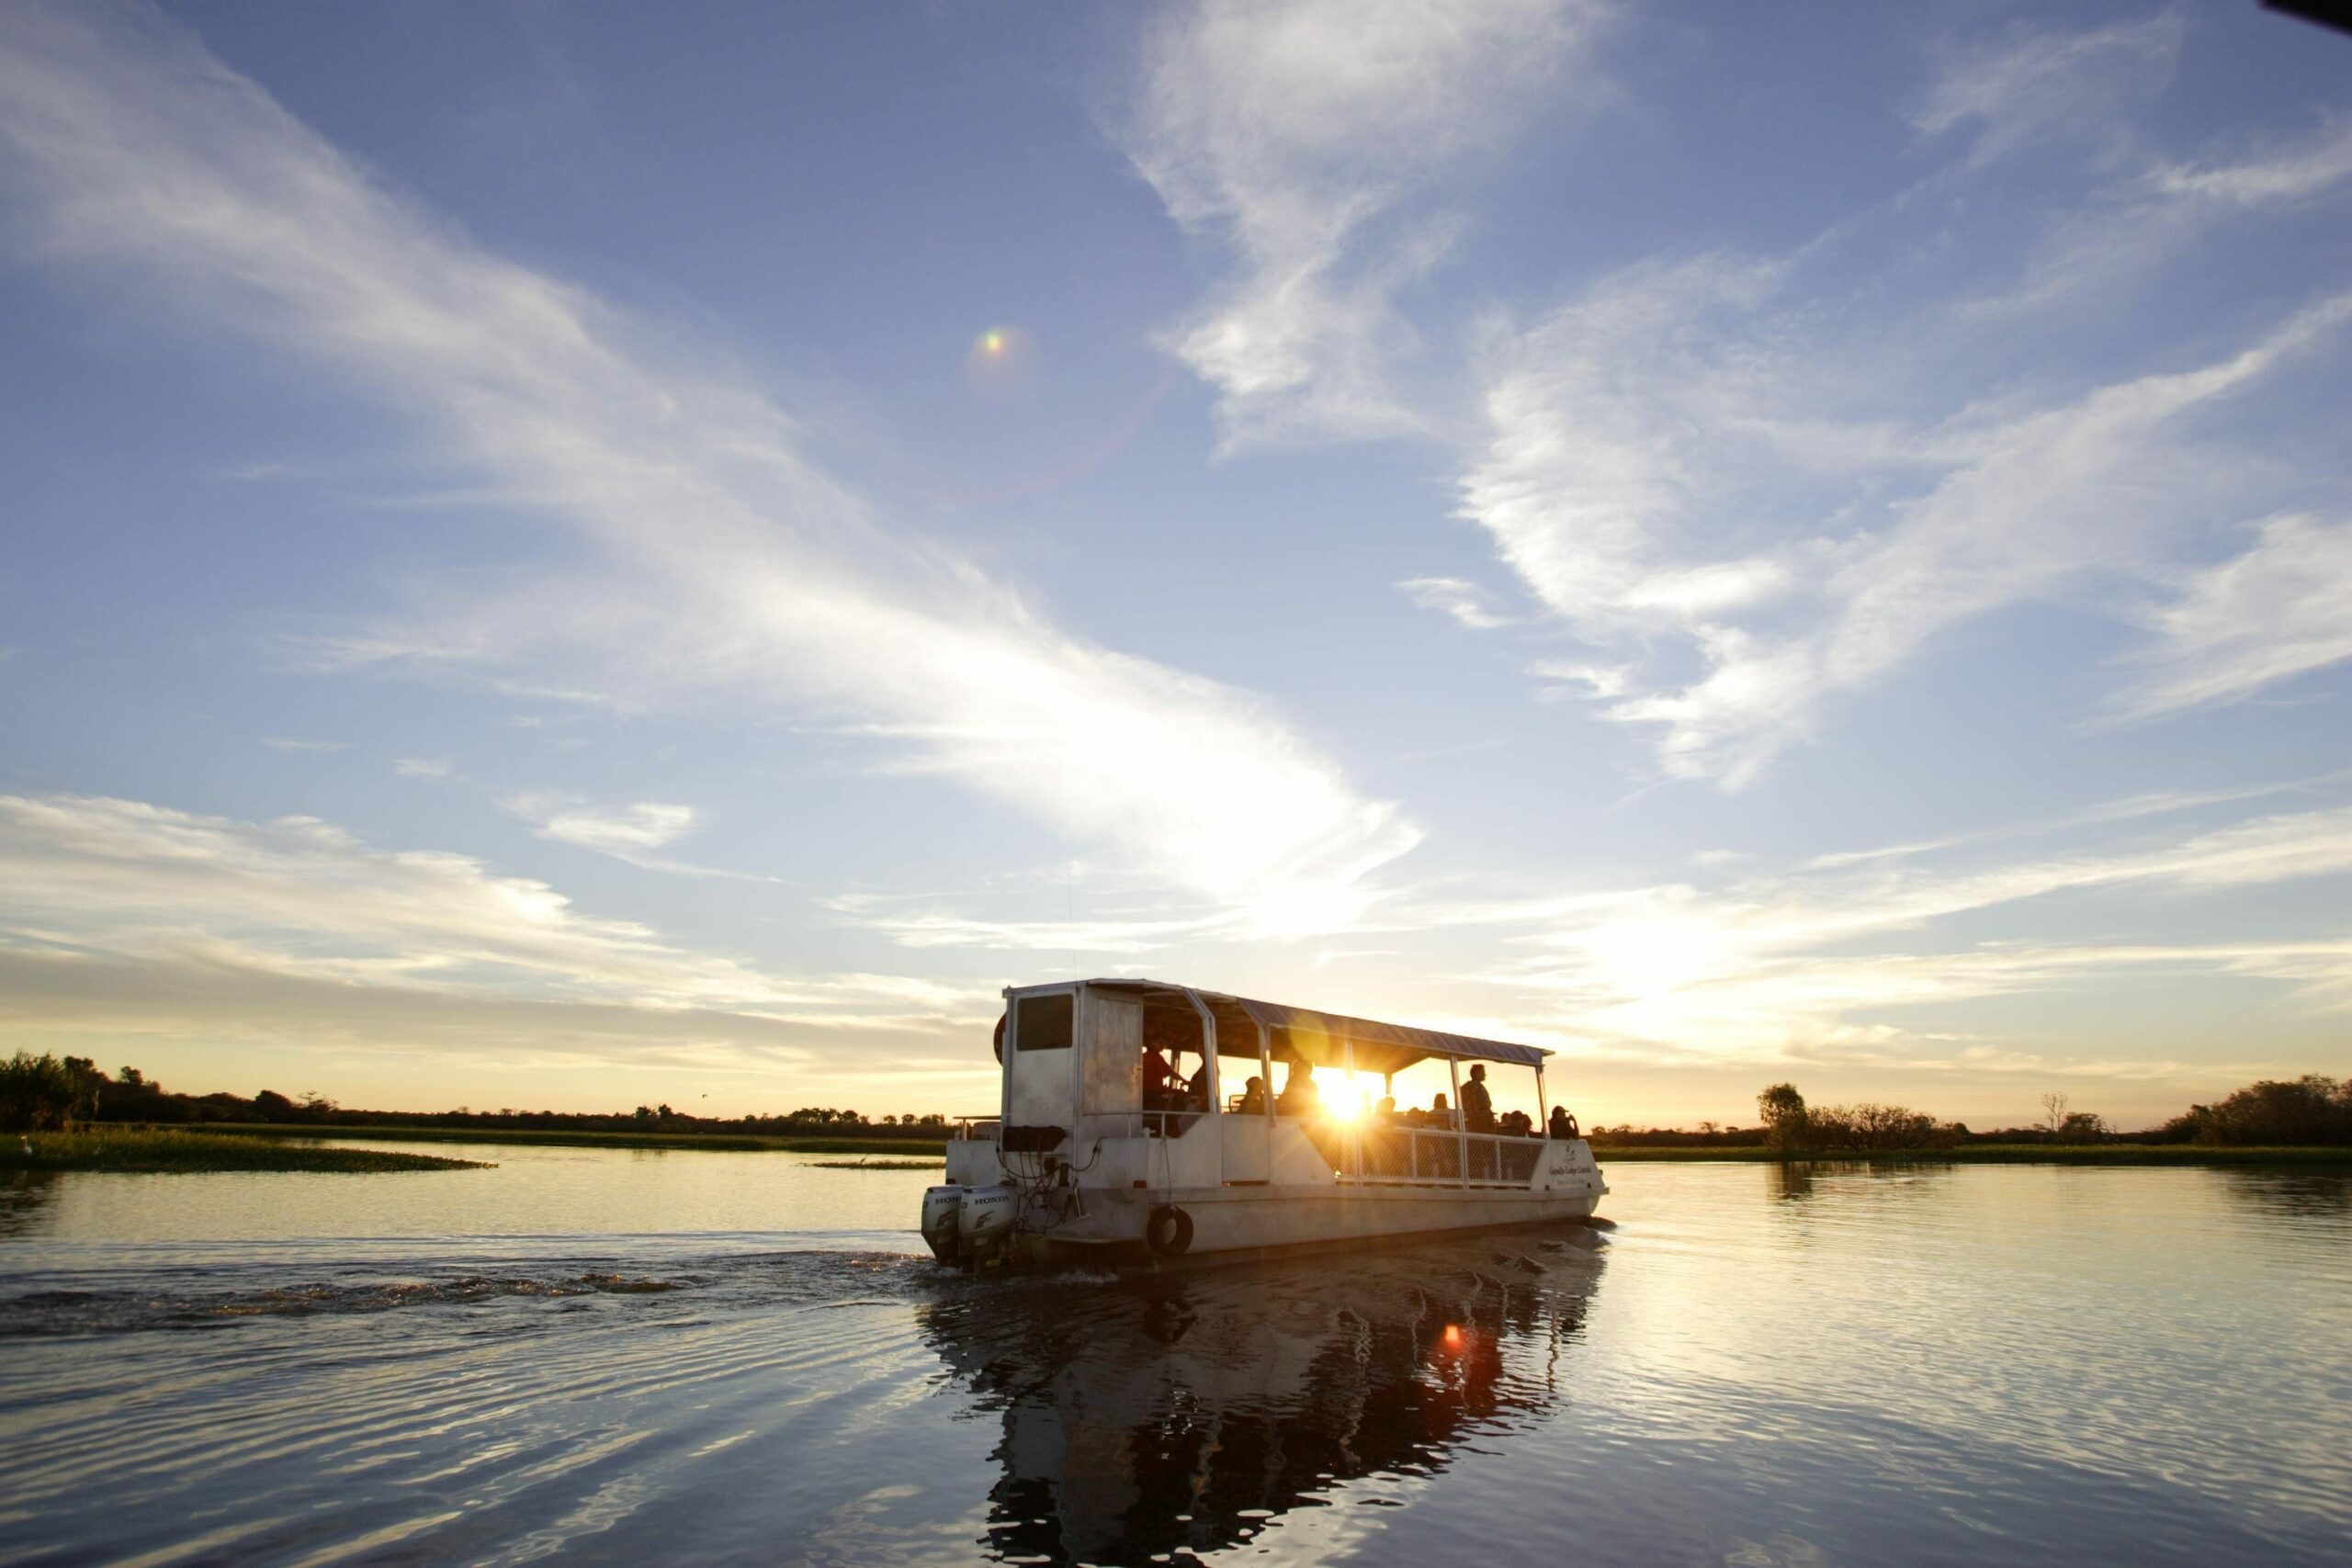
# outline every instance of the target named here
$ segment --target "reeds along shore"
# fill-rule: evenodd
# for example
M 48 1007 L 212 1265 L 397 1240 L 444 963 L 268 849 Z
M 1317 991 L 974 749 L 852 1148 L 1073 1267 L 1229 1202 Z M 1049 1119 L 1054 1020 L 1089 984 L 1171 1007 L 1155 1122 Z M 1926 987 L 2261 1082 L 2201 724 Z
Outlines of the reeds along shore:
M 83 1170 L 130 1173 L 268 1171 L 370 1173 L 490 1168 L 487 1163 L 403 1152 L 330 1147 L 268 1138 L 160 1129 L 102 1126 L 74 1131 L 22 1134 L 0 1147 L 0 1168 L 48 1171 Z
M 2047 1144 L 1980 1145 L 1878 1150 L 1830 1149 L 1782 1149 L 1760 1146 L 1595 1145 L 1598 1162 L 1727 1162 L 1800 1164 L 1866 1163 L 1939 1164 L 2043 1164 L 2186 1167 L 2190 1166 L 2310 1166 L 2352 1168 L 2352 1146 L 2227 1146 L 2129 1144 L 2073 1145 Z
M 926 1156 L 926 1164 L 944 1157 L 945 1145 L 942 1139 L 749 1135 L 724 1132 L 682 1131 L 650 1133 L 362 1123 L 328 1125 L 226 1123 L 216 1129 L 237 1135 L 264 1139 L 362 1138 L 381 1141 L 655 1149 L 684 1149 L 714 1152 L 774 1152 L 851 1156 Z

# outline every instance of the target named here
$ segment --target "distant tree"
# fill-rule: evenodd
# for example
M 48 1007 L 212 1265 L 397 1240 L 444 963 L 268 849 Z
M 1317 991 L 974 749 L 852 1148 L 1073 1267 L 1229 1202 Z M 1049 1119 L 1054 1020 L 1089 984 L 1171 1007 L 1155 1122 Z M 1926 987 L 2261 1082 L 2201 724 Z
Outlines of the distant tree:
M 0 1126 L 14 1131 L 67 1130 L 87 1111 L 90 1102 L 76 1073 L 67 1064 L 76 1058 L 60 1059 L 51 1053 L 35 1056 L 20 1049 L 7 1062 L 0 1062 Z
M 1952 1140 L 1928 1114 L 1904 1107 L 1866 1102 L 1858 1104 L 1810 1108 L 1807 1117 L 1808 1146 L 1815 1149 L 1864 1152 L 1938 1146 Z
M 1781 1083 L 1770 1087 L 1758 1096 L 1758 1110 L 1772 1146 L 1784 1150 L 1806 1147 L 1810 1119 L 1806 1104 L 1802 1095 L 1791 1083 Z
M 666 1121 L 672 1119 L 675 1114 L 670 1105 L 665 1102 L 661 1104 L 658 1108 L 657 1114 L 660 1119 Z
M 656 1119 L 657 1113 L 652 1107 L 641 1104 L 633 1112 L 634 1120 L 642 1122 L 650 1122 Z
M 137 1067 L 125 1066 L 113 1079 L 96 1079 L 95 1120 L 169 1122 L 185 1121 L 191 1115 L 188 1097 L 166 1094 L 160 1084 L 145 1077 Z
M 294 1101 L 276 1091 L 265 1089 L 255 1094 L 252 1102 L 254 1113 L 259 1120 L 275 1122 L 295 1120 L 296 1109 Z
M 2047 1131 L 2054 1135 L 2061 1132 L 2066 1120 L 2069 1097 L 2062 1092 L 2046 1092 L 2040 1098 L 2044 1113 L 2044 1124 Z
M 2090 1143 L 2098 1141 L 2110 1135 L 2111 1130 L 2105 1118 L 2098 1113 L 2084 1111 L 2069 1111 L 2064 1118 L 2056 1133 L 2062 1140 L 2071 1143 Z
M 2292 1146 L 2352 1145 L 2352 1081 L 2342 1082 L 2317 1074 L 2292 1080 L 2262 1080 L 2237 1090 L 2213 1105 L 2193 1107 L 2189 1118 L 2197 1141 L 2213 1145 Z
M 69 1056 L 63 1058 L 62 1064 L 71 1081 L 72 1116 L 75 1119 L 95 1119 L 103 1092 L 110 1081 L 91 1057 Z

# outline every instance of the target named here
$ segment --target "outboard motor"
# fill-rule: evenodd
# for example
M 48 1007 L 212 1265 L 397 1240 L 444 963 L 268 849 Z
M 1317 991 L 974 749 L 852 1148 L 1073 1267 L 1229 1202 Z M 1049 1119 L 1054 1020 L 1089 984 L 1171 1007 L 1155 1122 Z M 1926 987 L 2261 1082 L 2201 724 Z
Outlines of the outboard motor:
M 955 1184 L 929 1187 L 922 1200 L 921 1224 L 922 1235 L 938 1260 L 949 1263 L 956 1262 L 959 1239 L 959 1214 L 965 1189 Z
M 1017 1200 L 1011 1186 L 998 1185 L 966 1190 L 956 1212 L 961 1260 L 968 1267 L 982 1268 L 1001 1260 L 1012 1238 Z

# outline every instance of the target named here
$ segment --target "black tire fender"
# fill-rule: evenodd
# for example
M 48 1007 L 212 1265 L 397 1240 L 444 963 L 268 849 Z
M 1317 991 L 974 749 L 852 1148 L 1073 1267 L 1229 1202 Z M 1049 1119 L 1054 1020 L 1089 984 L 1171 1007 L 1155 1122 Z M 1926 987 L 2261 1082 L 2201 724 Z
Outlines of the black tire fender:
M 1159 1256 L 1170 1258 L 1182 1256 L 1189 1249 L 1193 1235 L 1193 1222 L 1187 1213 L 1175 1206 L 1163 1204 L 1153 1209 L 1147 1223 L 1144 1237 L 1150 1251 Z

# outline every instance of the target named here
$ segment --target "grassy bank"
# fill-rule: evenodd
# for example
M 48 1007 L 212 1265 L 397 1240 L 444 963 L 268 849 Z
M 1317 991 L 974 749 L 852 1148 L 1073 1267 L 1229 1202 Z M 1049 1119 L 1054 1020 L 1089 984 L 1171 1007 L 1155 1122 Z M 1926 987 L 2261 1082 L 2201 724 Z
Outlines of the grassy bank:
M 649 1149 L 678 1149 L 719 1152 L 786 1152 L 944 1158 L 945 1145 L 940 1140 L 809 1136 L 765 1136 L 728 1134 L 608 1132 L 563 1130 L 516 1130 L 461 1127 L 254 1123 L 216 1123 L 205 1129 L 243 1136 L 283 1140 L 321 1138 Z
M 2191 1145 L 1978 1145 L 1942 1149 L 1784 1153 L 1764 1147 L 1595 1146 L 1594 1156 L 1602 1166 L 1613 1162 L 1676 1161 L 1912 1164 L 2001 1163 L 2132 1166 L 2300 1166 L 2352 1168 L 2352 1147 L 2212 1147 Z
M 154 1173 L 239 1171 L 300 1171 L 361 1173 L 436 1169 L 489 1168 L 483 1163 L 416 1154 L 322 1147 L 281 1140 L 200 1132 L 102 1127 L 94 1130 L 19 1135 L 33 1150 L 28 1157 L 18 1142 L 15 1148 L 0 1142 L 0 1168 Z

